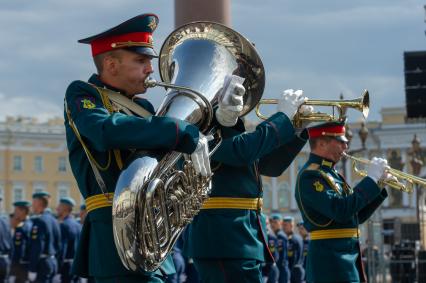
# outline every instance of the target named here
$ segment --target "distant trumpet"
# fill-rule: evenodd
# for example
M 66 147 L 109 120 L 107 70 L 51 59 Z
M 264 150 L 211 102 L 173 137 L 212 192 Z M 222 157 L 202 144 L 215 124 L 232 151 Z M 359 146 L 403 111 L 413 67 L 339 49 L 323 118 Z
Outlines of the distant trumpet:
M 420 186 L 426 186 L 426 179 L 421 178 L 401 171 L 391 168 L 389 168 L 385 171 L 396 178 L 396 180 L 390 180 L 382 181 L 382 183 L 394 189 L 409 193 L 413 192 L 414 183 Z M 352 156 L 345 153 L 344 154 L 345 157 L 352 160 L 353 164 L 353 170 L 359 175 L 364 177 L 367 176 L 366 171 L 360 170 L 356 167 L 356 162 L 369 165 L 371 161 L 367 159 Z M 399 180 L 405 180 L 406 184 L 403 183 Z
M 368 90 L 364 90 L 362 94 L 359 98 L 351 100 L 311 100 L 309 99 L 301 105 L 322 106 L 329 106 L 333 107 L 333 112 L 332 114 L 317 112 L 305 115 L 300 112 L 300 107 L 293 119 L 293 123 L 295 127 L 300 127 L 303 121 L 318 122 L 342 122 L 345 118 L 345 108 L 353 108 L 363 113 L 364 118 L 367 118 L 369 113 L 369 94 Z M 268 118 L 260 113 L 260 106 L 263 104 L 278 104 L 278 99 L 261 99 L 256 107 L 256 115 L 260 118 L 265 120 Z M 338 110 L 338 117 L 334 112 L 335 106 Z

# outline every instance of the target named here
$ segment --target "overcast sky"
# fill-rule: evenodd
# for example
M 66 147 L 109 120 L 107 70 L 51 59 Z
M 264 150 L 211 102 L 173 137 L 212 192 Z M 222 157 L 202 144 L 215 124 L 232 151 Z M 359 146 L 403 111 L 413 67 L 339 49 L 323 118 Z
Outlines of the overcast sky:
M 370 92 L 372 105 L 369 120 L 380 120 L 380 108 L 405 105 L 403 66 L 403 51 L 426 50 L 424 1 L 414 0 L 366 0 L 350 1 L 328 0 L 317 1 L 275 0 L 231 0 L 232 27 L 255 43 L 265 67 L 267 80 L 264 98 L 275 98 L 286 88 L 302 88 L 308 97 L 319 99 L 337 99 L 342 92 L 347 99 L 357 98 L 366 87 Z M 174 28 L 174 1 L 170 0 L 12 0 L 0 0 L 0 23 L 1 49 L 0 72 L 0 120 L 7 115 L 34 116 L 43 119 L 55 116 L 62 116 L 62 105 L 65 89 L 70 82 L 77 79 L 87 80 L 94 71 L 89 46 L 76 43 L 78 39 L 98 33 L 138 14 L 152 12 L 159 16 L 160 22 L 154 37 L 158 51 L 164 39 Z M 152 90 L 147 96 L 158 107 L 162 92 Z M 357 112 L 351 112 L 354 121 L 360 116 Z

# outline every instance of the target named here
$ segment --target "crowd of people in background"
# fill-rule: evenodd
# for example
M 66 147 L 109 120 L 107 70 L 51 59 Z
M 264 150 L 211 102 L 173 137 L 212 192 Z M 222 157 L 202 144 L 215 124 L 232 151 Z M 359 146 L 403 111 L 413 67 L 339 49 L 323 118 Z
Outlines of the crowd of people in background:
M 71 274 L 71 268 L 79 239 L 82 225 L 86 215 L 86 206 L 82 205 L 78 216 L 74 216 L 75 201 L 68 197 L 61 198 L 56 208 L 56 214 L 49 207 L 50 193 L 42 191 L 33 194 L 32 201 L 18 201 L 13 203 L 14 210 L 9 219 L 0 217 L 0 282 L 13 282 L 17 283 L 30 282 L 87 282 L 87 279 L 77 278 Z
M 71 272 L 71 268 L 81 231 L 81 227 L 85 219 L 87 213 L 85 205 L 81 205 L 78 212 L 75 208 L 75 201 L 70 197 L 61 198 L 56 208 L 56 213 L 48 208 L 50 195 L 46 192 L 38 192 L 33 195 L 32 202 L 26 201 L 13 202 L 14 210 L 9 219 L 0 218 L 0 282 L 90 282 L 90 279 L 73 276 Z M 275 261 L 265 263 L 263 267 L 264 282 L 273 283 L 291 283 L 304 282 L 304 271 L 306 264 L 306 257 L 308 250 L 309 236 L 301 221 L 296 225 L 293 217 L 272 213 L 267 220 L 268 245 Z M 168 277 L 167 283 L 196 283 L 200 281 L 192 260 L 185 255 L 183 246 L 187 233 L 183 233 L 173 249 L 172 256 L 176 269 L 176 274 Z

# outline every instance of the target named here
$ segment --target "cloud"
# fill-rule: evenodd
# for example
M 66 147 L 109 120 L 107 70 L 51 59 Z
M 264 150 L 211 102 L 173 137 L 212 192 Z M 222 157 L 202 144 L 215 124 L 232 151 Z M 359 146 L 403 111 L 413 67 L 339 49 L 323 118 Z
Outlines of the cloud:
M 5 120 L 9 116 L 34 117 L 40 122 L 44 122 L 51 118 L 59 117 L 63 117 L 63 109 L 58 105 L 49 101 L 41 100 L 36 97 L 22 96 L 12 97 L 14 96 L 7 96 L 3 93 L 0 93 L 0 100 L 3 102 L 0 106 L 0 120 Z
M 364 88 L 368 88 L 372 96 L 371 119 L 379 119 L 380 107 L 404 105 L 403 52 L 407 50 L 424 50 L 425 41 L 424 32 L 425 27 L 423 3 L 416 0 L 364 0 L 348 2 L 328 0 L 314 2 L 281 0 L 266 0 L 260 1 L 232 0 L 231 4 L 233 28 L 256 43 L 256 47 L 265 65 L 267 81 L 265 96 L 275 96 L 285 88 L 302 88 L 308 96 L 327 99 L 336 98 L 342 91 L 347 98 L 356 98 Z M 16 0 L 3 3 L 0 12 L 0 23 L 2 27 L 2 59 L 0 63 L 0 87 L 3 99 L 1 110 L 10 111 L 18 105 L 37 105 L 37 114 L 41 111 L 54 112 L 62 116 L 62 106 L 65 89 L 70 82 L 77 79 L 87 80 L 94 70 L 89 47 L 77 43 L 78 39 L 98 33 L 140 13 L 153 12 L 160 16 L 160 24 L 155 35 L 155 44 L 158 51 L 165 37 L 173 30 L 174 18 L 174 0 L 132 0 L 122 1 L 50 0 L 38 1 Z M 164 91 L 158 89 L 148 92 L 148 97 L 158 107 Z M 158 70 L 154 77 L 159 79 Z M 24 113 L 34 113 L 28 109 Z

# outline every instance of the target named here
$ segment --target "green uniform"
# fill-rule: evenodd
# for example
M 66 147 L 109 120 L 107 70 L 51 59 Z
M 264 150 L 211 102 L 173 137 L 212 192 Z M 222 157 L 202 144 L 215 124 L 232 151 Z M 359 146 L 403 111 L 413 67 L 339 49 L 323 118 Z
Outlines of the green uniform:
M 109 113 L 104 104 L 102 97 L 94 85 L 107 88 L 115 91 L 120 91 L 103 84 L 96 75 L 92 75 L 88 83 L 81 81 L 72 82 L 66 92 L 65 100 L 72 118 L 83 140 L 94 159 L 99 165 L 99 170 L 108 192 L 114 192 L 116 183 L 120 173 L 119 162 L 115 153 L 119 152 L 120 159 L 124 162 L 131 155 L 131 149 L 159 149 L 168 151 L 172 150 L 189 153 L 194 151 L 198 142 L 199 131 L 197 127 L 186 122 L 166 117 L 154 117 L 144 118 L 126 115 L 119 112 Z M 126 270 L 119 258 L 113 239 L 111 205 L 90 211 L 84 223 L 78 249 L 73 266 L 73 272 L 82 277 L 92 276 L 101 282 L 100 278 L 106 281 L 113 277 L 122 277 L 129 276 L 137 279 L 134 272 Z M 81 143 L 69 125 L 67 115 L 65 115 L 66 136 L 69 153 L 69 160 L 80 191 L 85 199 L 92 196 L 102 194 Z M 138 98 L 133 100 L 150 112 L 154 113 L 153 107 L 147 100 Z M 163 266 L 164 273 L 174 273 L 174 268 L 171 260 L 166 260 Z
M 307 282 L 365 282 L 364 273 L 361 261 L 358 225 L 366 221 L 387 196 L 386 190 L 380 188 L 369 176 L 362 179 L 354 188 L 350 188 L 343 178 L 334 168 L 334 163 L 312 153 L 309 159 L 299 173 L 296 186 L 295 196 L 304 221 L 304 225 L 311 234 L 311 240 L 309 244 L 309 252 L 307 256 L 306 278 Z
M 231 199 L 238 198 L 238 202 L 244 203 L 244 199 L 254 199 L 262 197 L 262 190 L 260 174 L 268 176 L 279 176 L 291 163 L 294 158 L 303 147 L 307 140 L 295 135 L 291 121 L 283 113 L 279 112 L 257 126 L 254 132 L 246 133 L 241 119 L 234 128 L 222 128 L 223 142 L 219 148 L 212 157 L 213 162 L 212 167 L 214 171 L 211 196 L 209 200 Z M 189 239 L 186 243 L 186 251 L 189 257 L 193 258 L 201 278 L 205 282 L 261 282 L 260 263 L 264 261 L 267 250 L 266 235 L 266 223 L 263 214 L 255 208 L 251 209 L 221 208 L 202 209 L 190 226 Z

